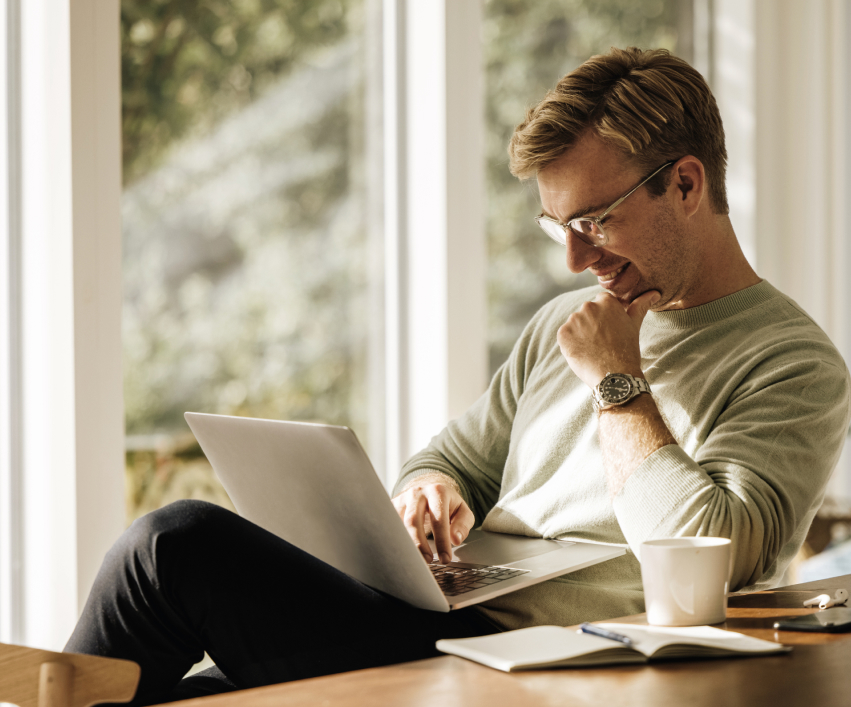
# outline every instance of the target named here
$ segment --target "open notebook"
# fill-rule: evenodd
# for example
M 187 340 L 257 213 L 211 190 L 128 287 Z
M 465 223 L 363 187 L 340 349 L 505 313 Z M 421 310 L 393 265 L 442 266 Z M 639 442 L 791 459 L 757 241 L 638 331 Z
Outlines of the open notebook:
M 660 627 L 611 623 L 597 625 L 627 636 L 633 640 L 632 646 L 565 628 L 554 626 L 538 626 L 481 637 L 460 639 L 442 639 L 435 644 L 438 650 L 472 660 L 506 672 L 539 668 L 596 666 L 610 664 L 645 663 L 649 661 L 776 654 L 790 651 L 791 647 L 708 626 L 686 627 Z

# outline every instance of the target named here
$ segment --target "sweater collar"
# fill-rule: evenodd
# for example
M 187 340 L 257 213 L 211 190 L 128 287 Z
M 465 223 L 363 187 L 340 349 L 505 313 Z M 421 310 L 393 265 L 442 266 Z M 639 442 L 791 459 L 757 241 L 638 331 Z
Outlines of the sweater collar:
M 702 305 L 686 309 L 657 312 L 649 311 L 644 320 L 643 324 L 662 329 L 686 329 L 704 326 L 727 318 L 759 305 L 777 296 L 779 292 L 764 279 L 760 283 Z

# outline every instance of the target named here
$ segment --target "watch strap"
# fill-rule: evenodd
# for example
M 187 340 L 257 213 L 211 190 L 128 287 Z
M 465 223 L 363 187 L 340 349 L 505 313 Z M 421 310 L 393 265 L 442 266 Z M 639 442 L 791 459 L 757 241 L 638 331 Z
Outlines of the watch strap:
M 633 381 L 636 385 L 638 393 L 636 394 L 645 393 L 651 394 L 651 390 L 648 382 L 643 378 L 639 378 L 633 377 Z

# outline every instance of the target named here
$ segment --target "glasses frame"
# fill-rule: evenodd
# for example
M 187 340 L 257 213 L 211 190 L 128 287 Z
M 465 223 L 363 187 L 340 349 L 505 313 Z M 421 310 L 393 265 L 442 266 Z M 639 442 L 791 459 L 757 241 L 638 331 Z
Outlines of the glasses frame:
M 563 223 L 542 213 L 534 219 L 541 229 L 553 240 L 563 246 L 567 245 L 567 234 L 569 230 L 584 243 L 596 247 L 601 247 L 607 245 L 609 239 L 602 222 L 613 210 L 641 187 L 663 170 L 673 165 L 677 161 L 673 160 L 662 165 L 620 197 L 599 216 L 582 216 Z M 573 227 L 580 222 L 590 222 L 595 225 L 602 237 L 596 241 L 591 240 L 589 235 Z M 560 237 L 550 232 L 542 222 L 548 222 L 561 227 L 564 234 Z

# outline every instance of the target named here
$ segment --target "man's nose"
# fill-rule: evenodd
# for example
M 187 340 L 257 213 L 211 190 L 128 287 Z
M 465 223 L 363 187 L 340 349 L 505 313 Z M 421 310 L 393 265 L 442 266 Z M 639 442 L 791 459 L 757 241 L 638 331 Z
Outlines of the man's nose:
M 566 261 L 568 269 L 572 272 L 577 274 L 582 272 L 595 262 L 599 260 L 602 256 L 600 248 L 589 245 L 580 239 L 568 229 L 566 233 Z

